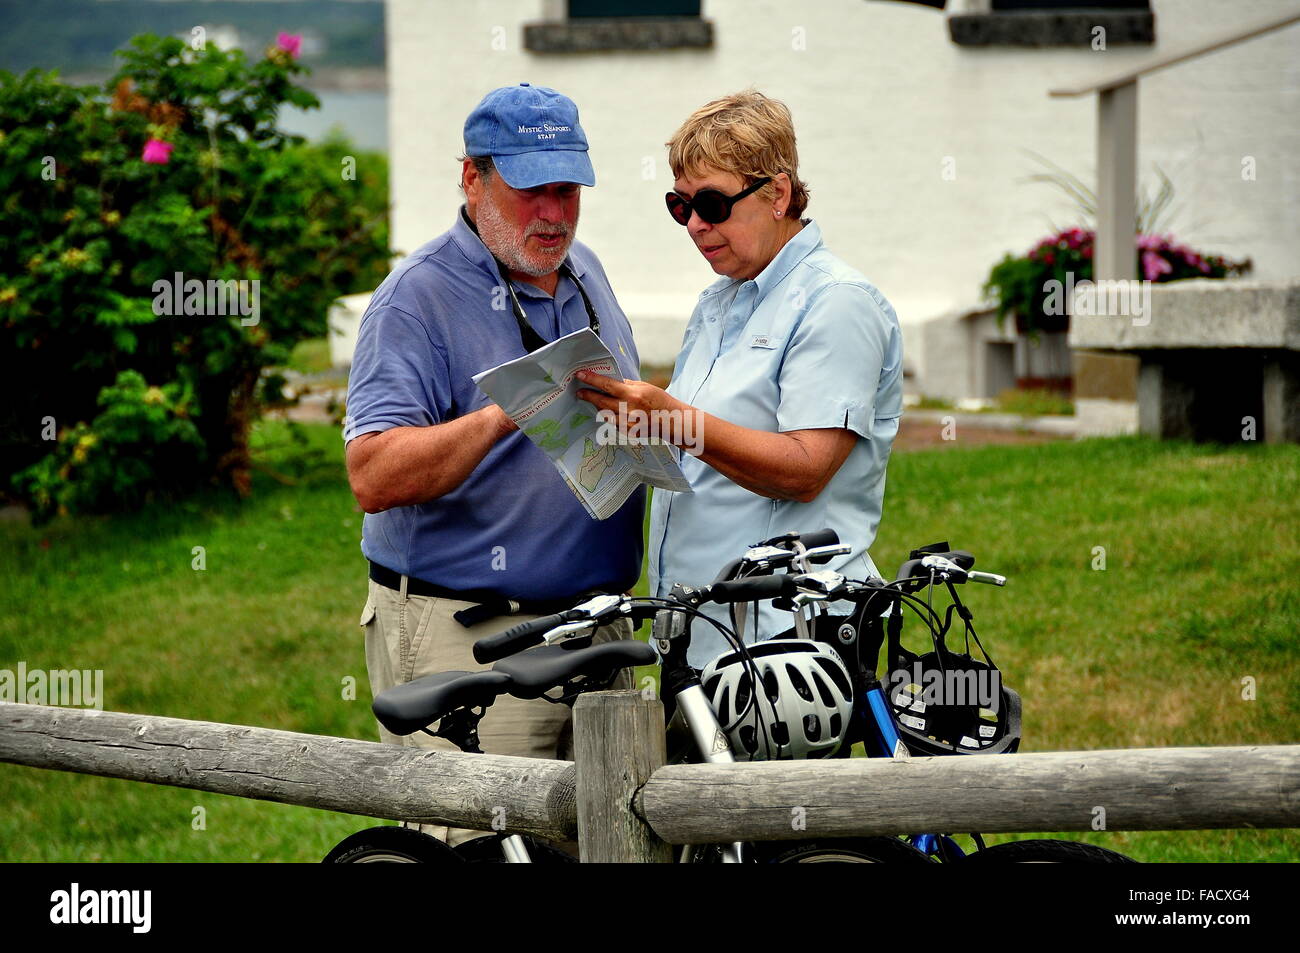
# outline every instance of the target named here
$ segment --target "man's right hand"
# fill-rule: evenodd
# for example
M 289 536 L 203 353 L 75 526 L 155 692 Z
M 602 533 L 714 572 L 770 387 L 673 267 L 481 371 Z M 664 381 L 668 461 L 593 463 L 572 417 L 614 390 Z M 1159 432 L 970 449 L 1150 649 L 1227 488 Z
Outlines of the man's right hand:
M 496 404 L 489 405 L 452 421 L 427 427 L 395 427 L 385 431 L 360 434 L 347 443 L 346 462 L 350 486 L 360 506 L 366 513 L 377 513 L 391 508 L 427 502 L 453 491 L 469 476 L 499 440 L 517 429 L 512 419 Z

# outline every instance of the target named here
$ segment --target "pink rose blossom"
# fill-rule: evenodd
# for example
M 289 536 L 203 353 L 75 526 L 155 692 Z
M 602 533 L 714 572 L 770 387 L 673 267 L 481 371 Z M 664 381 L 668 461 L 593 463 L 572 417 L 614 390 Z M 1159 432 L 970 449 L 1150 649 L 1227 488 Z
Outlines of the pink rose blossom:
M 299 56 L 302 40 L 302 34 L 291 34 L 284 32 L 278 32 L 276 44 L 278 48 L 290 54 L 295 60 Z
M 143 146 L 142 159 L 145 163 L 158 164 L 165 164 L 169 163 L 171 153 L 174 148 L 174 144 L 151 138 Z
M 1172 271 L 1172 266 L 1164 258 L 1152 251 L 1144 251 L 1142 255 L 1143 270 L 1145 279 L 1149 281 L 1158 280 L 1159 276 Z

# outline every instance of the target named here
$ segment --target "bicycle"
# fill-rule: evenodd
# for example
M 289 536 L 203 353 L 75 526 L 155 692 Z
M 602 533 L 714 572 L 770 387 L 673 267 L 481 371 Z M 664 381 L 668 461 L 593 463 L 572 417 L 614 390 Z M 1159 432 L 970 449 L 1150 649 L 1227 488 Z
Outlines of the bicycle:
M 859 582 L 813 567 L 849 550 L 830 529 L 806 534 L 787 533 L 759 544 L 725 567 L 707 587 L 675 586 L 667 599 L 599 596 L 564 612 L 523 623 L 475 643 L 475 661 L 496 663 L 490 671 L 439 673 L 391 689 L 375 699 L 374 712 L 390 731 L 401 735 L 418 730 L 449 739 L 466 751 L 477 751 L 475 727 L 497 696 L 506 693 L 570 704 L 583 692 L 605 688 L 621 668 L 658 660 L 670 742 L 669 760 L 721 763 L 766 756 L 847 757 L 859 741 L 868 757 L 907 757 L 913 748 L 924 754 L 1010 753 L 1018 748 L 1020 701 L 1014 691 L 1000 685 L 995 706 L 923 704 L 916 682 L 896 679 L 897 664 L 911 662 L 923 669 L 997 671 L 975 635 L 971 616 L 953 587 L 969 581 L 1004 585 L 1004 577 L 972 571 L 974 556 L 939 543 L 913 551 L 892 584 L 878 578 Z M 682 862 L 859 862 L 914 863 L 973 861 L 1124 863 L 1131 859 L 1107 849 L 1069 841 L 1025 840 L 986 848 L 979 834 L 970 835 L 978 849 L 967 855 L 949 834 L 918 834 L 908 838 L 882 837 L 683 847 L 677 857 Z M 837 706 L 818 715 L 818 740 L 793 744 L 790 727 L 777 719 L 769 679 L 782 655 L 801 656 L 792 671 L 800 680 L 815 682 L 824 699 L 838 694 Z M 513 834 L 477 840 L 477 861 L 527 862 L 556 860 L 542 844 Z M 746 606 L 763 601 L 792 612 L 792 630 L 748 647 L 736 634 L 746 629 Z M 693 622 L 702 620 L 716 627 L 733 647 L 700 671 L 686 664 Z M 617 618 L 655 622 L 651 636 L 659 653 L 638 640 L 589 646 L 590 631 Z M 921 657 L 905 651 L 900 641 L 903 607 L 911 608 L 929 627 L 936 651 Z M 397 841 L 388 826 L 358 833 L 330 852 L 333 859 L 345 846 L 365 859 Z M 953 599 L 943 620 L 914 593 L 942 582 Z M 966 655 L 950 652 L 944 643 L 955 612 L 966 623 Z M 890 679 L 898 684 L 891 697 L 876 676 L 877 655 L 888 637 Z M 428 837 L 427 863 L 467 857 Z M 700 611 L 707 602 L 731 605 L 730 628 Z M 849 616 L 829 614 L 827 606 L 847 603 L 854 607 Z M 987 661 L 979 664 L 969 653 L 972 636 Z M 410 854 L 419 840 L 403 835 L 399 846 Z M 722 681 L 735 693 L 719 695 Z M 725 726 L 719 719 L 719 708 L 729 713 Z
M 539 698 L 571 705 L 582 691 L 606 689 L 623 668 L 652 663 L 656 654 L 644 641 L 622 640 L 585 647 L 543 646 L 481 672 L 452 671 L 432 674 L 388 689 L 375 698 L 371 708 L 387 729 L 400 736 L 418 731 L 448 740 L 467 753 L 482 753 L 476 728 L 496 698 L 506 693 L 522 698 Z M 439 839 L 410 828 L 383 826 L 357 832 L 335 846 L 324 858 L 323 863 L 385 862 L 474 863 L 569 863 L 577 860 L 562 850 L 535 838 L 503 833 L 476 838 L 452 848 Z M 561 687 L 563 696 L 555 699 L 545 693 Z

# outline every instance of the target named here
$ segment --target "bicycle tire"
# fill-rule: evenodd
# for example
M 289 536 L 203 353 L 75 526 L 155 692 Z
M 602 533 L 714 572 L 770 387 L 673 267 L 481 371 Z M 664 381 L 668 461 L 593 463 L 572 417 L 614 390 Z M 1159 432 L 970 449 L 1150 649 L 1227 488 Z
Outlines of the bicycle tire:
M 464 863 L 463 859 L 454 850 L 438 839 L 413 829 L 390 826 L 381 826 L 360 831 L 344 839 L 327 854 L 321 863 Z
M 500 842 L 501 836 L 484 836 L 463 843 L 454 848 L 454 852 L 466 863 L 506 863 Z M 531 837 L 524 837 L 532 863 L 578 863 L 577 859 L 554 845 Z
M 759 843 L 751 845 L 757 863 L 792 863 L 837 862 L 901 864 L 932 864 L 926 855 L 900 839 L 891 837 L 868 837 L 864 838 L 828 839 L 807 841 Z M 693 863 L 720 863 L 720 855 L 716 845 L 702 845 Z
M 1059 863 L 1082 864 L 1134 864 L 1139 862 L 1118 852 L 1090 844 L 1064 840 L 1036 839 L 1009 842 L 979 850 L 967 855 L 959 863 Z

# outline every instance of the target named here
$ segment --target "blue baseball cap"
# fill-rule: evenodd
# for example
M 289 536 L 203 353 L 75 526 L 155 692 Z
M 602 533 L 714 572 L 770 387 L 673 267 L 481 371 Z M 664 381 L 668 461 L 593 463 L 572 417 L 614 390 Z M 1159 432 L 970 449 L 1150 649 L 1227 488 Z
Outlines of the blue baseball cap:
M 511 188 L 524 189 L 556 182 L 570 182 L 588 186 L 595 186 L 594 170 L 588 155 L 588 141 L 578 121 L 578 109 L 573 101 L 552 89 L 521 83 L 516 86 L 499 88 L 489 93 L 470 114 L 464 126 L 465 154 L 472 157 L 490 156 L 503 179 Z

